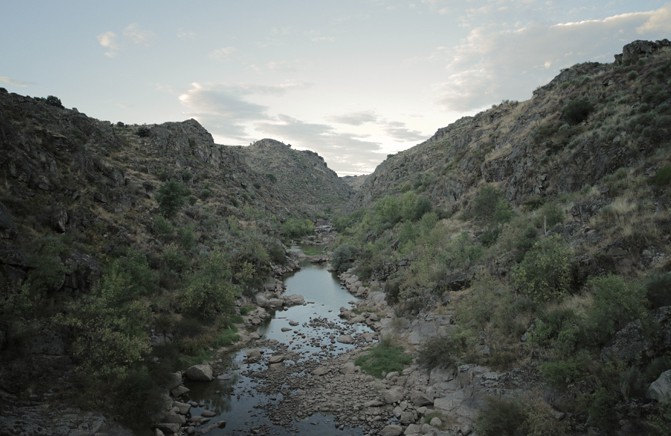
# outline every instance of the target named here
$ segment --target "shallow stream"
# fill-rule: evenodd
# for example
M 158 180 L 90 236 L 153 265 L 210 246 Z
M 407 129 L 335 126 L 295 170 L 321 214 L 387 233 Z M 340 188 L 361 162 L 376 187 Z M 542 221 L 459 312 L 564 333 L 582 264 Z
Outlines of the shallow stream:
M 306 434 L 325 435 L 362 435 L 364 429 L 338 426 L 333 416 L 325 414 L 315 414 L 301 420 L 292 418 L 290 427 L 277 425 L 268 417 L 268 410 L 284 399 L 281 393 L 268 393 L 263 388 L 264 379 L 260 375 L 267 369 L 271 355 L 283 354 L 286 358 L 279 364 L 289 367 L 308 360 L 321 360 L 351 350 L 356 345 L 339 342 L 343 335 L 356 337 L 372 333 L 371 329 L 361 324 L 350 324 L 339 318 L 340 307 L 349 308 L 356 298 L 345 289 L 328 270 L 320 266 L 308 264 L 291 276 L 285 279 L 286 295 L 299 294 L 305 298 L 306 304 L 275 312 L 273 318 L 258 330 L 262 339 L 232 354 L 230 368 L 211 383 L 189 383 L 189 398 L 200 405 L 191 410 L 193 417 L 207 410 L 215 413 L 210 422 L 226 421 L 225 428 L 213 428 L 207 435 L 236 435 L 259 434 L 284 435 Z M 263 358 L 255 363 L 247 362 L 246 355 L 254 348 L 261 351 Z

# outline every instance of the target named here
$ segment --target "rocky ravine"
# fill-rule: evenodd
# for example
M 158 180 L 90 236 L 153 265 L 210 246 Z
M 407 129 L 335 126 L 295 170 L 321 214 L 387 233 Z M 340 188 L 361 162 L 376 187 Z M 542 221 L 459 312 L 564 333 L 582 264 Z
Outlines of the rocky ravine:
M 381 291 L 362 286 L 354 275 L 345 272 L 340 278 L 352 293 L 362 298 L 354 310 L 342 309 L 340 316 L 350 323 L 365 323 L 376 332 L 339 336 L 336 341 L 350 341 L 358 346 L 354 350 L 332 357 L 301 360 L 299 356 L 277 341 L 261 339 L 256 334 L 246 337 L 246 361 L 262 364 L 246 371 L 244 375 L 263 381 L 258 391 L 277 400 L 263 406 L 272 423 L 290 429 L 295 418 L 299 420 L 318 413 L 334 414 L 341 429 L 352 427 L 363 428 L 369 435 L 467 435 L 473 433 L 473 425 L 479 406 L 487 395 L 513 393 L 521 389 L 522 381 L 521 371 L 500 373 L 478 365 L 463 365 L 456 368 L 440 368 L 428 371 L 415 362 L 399 373 L 393 371 L 380 380 L 364 373 L 353 361 L 381 337 L 389 337 L 412 350 L 429 336 L 450 328 L 450 315 L 437 315 L 411 320 L 395 317 Z M 211 413 L 179 421 L 184 425 L 160 426 L 167 432 L 206 433 L 225 424 L 210 421 Z M 184 389 L 178 389 L 172 392 L 178 400 Z

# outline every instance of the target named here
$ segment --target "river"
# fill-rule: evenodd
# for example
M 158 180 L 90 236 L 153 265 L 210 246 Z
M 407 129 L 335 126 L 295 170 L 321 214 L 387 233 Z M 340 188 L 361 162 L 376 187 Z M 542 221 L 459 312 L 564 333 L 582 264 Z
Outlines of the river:
M 229 368 L 212 383 L 189 383 L 189 398 L 199 406 L 193 407 L 191 412 L 194 417 L 206 411 L 214 412 L 211 422 L 226 421 L 224 429 L 214 428 L 207 435 L 236 435 L 259 434 L 286 435 L 304 434 L 311 435 L 363 435 L 363 428 L 340 426 L 332 415 L 319 413 L 301 419 L 294 417 L 283 417 L 282 422 L 271 418 L 271 411 L 280 402 L 286 400 L 281 393 L 266 385 L 265 372 L 273 370 L 273 366 L 282 365 L 284 370 L 295 366 L 297 372 L 303 367 L 302 362 L 326 359 L 350 350 L 357 345 L 348 343 L 347 337 L 359 339 L 367 334 L 369 342 L 372 330 L 362 324 L 349 324 L 338 317 L 341 307 L 349 308 L 357 300 L 336 279 L 327 269 L 317 265 L 307 264 L 295 273 L 285 279 L 286 295 L 299 294 L 305 298 L 306 304 L 275 312 L 273 318 L 258 330 L 262 339 L 231 355 Z M 259 351 L 262 357 L 258 361 L 250 362 L 249 356 Z M 282 356 L 282 361 L 270 365 L 271 356 Z

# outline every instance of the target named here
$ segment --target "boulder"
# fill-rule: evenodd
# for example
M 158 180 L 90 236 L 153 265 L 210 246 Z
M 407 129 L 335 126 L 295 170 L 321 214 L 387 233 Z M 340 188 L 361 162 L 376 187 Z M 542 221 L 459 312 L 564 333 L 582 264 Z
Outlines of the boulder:
M 402 388 L 397 386 L 387 390 L 382 390 L 381 394 L 383 401 L 387 404 L 392 404 L 399 403 L 404 397 L 404 392 Z
M 185 373 L 186 378 L 192 381 L 208 382 L 214 379 L 212 368 L 209 364 L 200 364 L 198 365 L 194 365 L 187 369 Z
M 354 340 L 352 336 L 350 335 L 341 335 L 337 338 L 337 342 L 344 344 L 350 344 L 354 343 Z
M 172 396 L 176 398 L 181 396 L 189 392 L 191 390 L 189 389 L 183 385 L 180 385 L 170 390 Z
M 420 391 L 414 391 L 410 393 L 410 400 L 412 404 L 416 407 L 426 406 L 433 405 L 433 400 L 424 393 Z
M 402 434 L 403 434 L 403 429 L 401 426 L 397 425 L 388 425 L 386 426 L 380 430 L 380 436 L 398 436 Z
M 262 357 L 262 352 L 258 349 L 248 349 L 246 353 L 246 362 L 249 363 L 255 363 L 260 361 Z
M 666 403 L 671 402 L 671 370 L 667 370 L 662 373 L 649 387 L 647 393 L 647 397 L 651 399 Z
M 283 362 L 285 360 L 285 356 L 281 354 L 277 354 L 272 356 L 271 356 L 269 360 L 269 364 L 275 364 Z

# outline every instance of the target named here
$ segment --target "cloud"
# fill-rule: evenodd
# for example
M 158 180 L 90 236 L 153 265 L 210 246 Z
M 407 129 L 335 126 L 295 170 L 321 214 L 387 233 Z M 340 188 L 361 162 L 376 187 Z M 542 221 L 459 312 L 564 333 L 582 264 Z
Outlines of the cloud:
M 97 36 L 97 40 L 100 46 L 105 49 L 105 57 L 112 58 L 116 57 L 121 50 L 128 44 L 148 46 L 152 43 L 155 36 L 152 32 L 142 30 L 137 23 L 131 23 L 122 30 L 121 38 L 113 31 L 107 31 Z
M 447 74 L 443 82 L 433 84 L 434 91 L 440 96 L 439 101 L 447 110 L 464 111 L 475 110 L 508 99 L 522 99 L 530 97 L 532 88 L 545 84 L 562 69 L 587 60 L 612 62 L 613 58 L 602 53 L 619 53 L 623 45 L 640 37 L 642 29 L 654 29 L 667 23 L 663 18 L 667 12 L 663 8 L 654 12 L 637 12 L 612 16 L 601 19 L 547 25 L 535 23 L 513 29 L 506 29 L 485 27 L 473 28 L 462 42 L 453 48 L 438 47 L 430 58 L 443 60 Z M 646 31 L 648 35 L 661 37 L 662 31 Z
M 639 33 L 658 32 L 667 34 L 671 32 L 671 3 L 669 3 L 654 12 L 643 25 L 638 28 Z
M 0 83 L 1 83 L 16 87 L 27 87 L 33 85 L 34 85 L 34 83 L 15 79 L 5 76 L 0 76 Z
M 111 58 L 116 56 L 120 47 L 117 36 L 113 31 L 109 31 L 102 34 L 98 35 L 97 39 L 99 44 L 106 49 L 105 56 Z
M 152 32 L 141 29 L 137 23 L 132 23 L 124 28 L 123 32 L 123 36 L 129 41 L 134 44 L 147 46 L 151 44 L 152 40 L 154 39 L 154 35 Z
M 214 60 L 218 60 L 220 61 L 228 59 L 236 50 L 234 47 L 229 46 L 216 49 L 210 52 L 209 57 Z
M 387 134 L 394 139 L 401 142 L 413 142 L 425 140 L 427 136 L 416 130 L 412 130 L 407 128 L 405 123 L 401 122 L 392 122 L 386 122 L 386 126 L 384 129 Z
M 280 115 L 274 119 L 254 125 L 256 130 L 275 137 L 284 142 L 292 143 L 299 148 L 307 148 L 316 152 L 325 159 L 331 169 L 342 175 L 347 175 L 371 173 L 383 157 L 380 143 L 365 140 L 352 133 L 334 131 L 332 126 L 326 124 L 305 122 L 286 115 Z
M 372 111 L 360 111 L 346 114 L 338 115 L 329 117 L 329 121 L 330 120 L 337 123 L 355 126 L 359 126 L 363 124 L 368 123 L 376 122 L 378 118 L 376 114 Z

